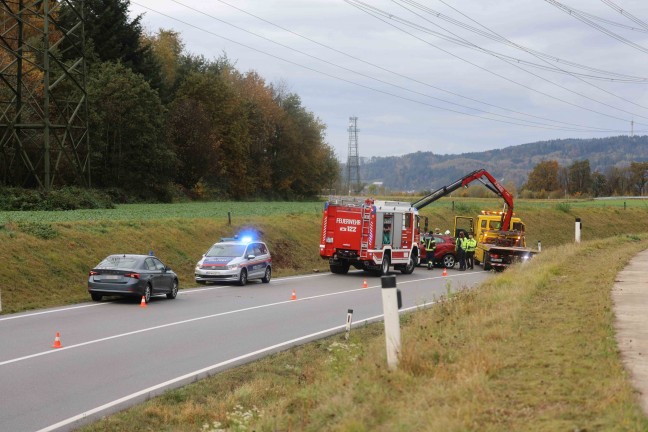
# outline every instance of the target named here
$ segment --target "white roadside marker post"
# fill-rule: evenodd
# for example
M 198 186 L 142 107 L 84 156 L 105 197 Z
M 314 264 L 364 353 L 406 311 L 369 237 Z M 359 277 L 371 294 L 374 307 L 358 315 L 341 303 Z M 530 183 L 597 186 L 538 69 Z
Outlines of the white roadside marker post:
M 542 248 L 541 247 L 541 242 L 539 239 L 537 243 L 538 252 L 541 252 Z
M 396 277 L 392 275 L 381 277 L 383 310 L 384 312 L 384 320 L 386 344 L 387 363 L 390 370 L 395 370 L 398 366 L 399 356 L 401 349 L 401 341 L 399 317 L 398 309 L 401 305 L 400 296 L 400 292 L 396 288 Z
M 581 220 L 580 218 L 576 218 L 575 221 L 575 241 L 576 243 L 580 243 L 581 241 L 581 233 L 582 225 Z
M 352 321 L 353 309 L 348 309 L 347 315 L 346 326 L 345 340 L 348 340 L 349 338 Z

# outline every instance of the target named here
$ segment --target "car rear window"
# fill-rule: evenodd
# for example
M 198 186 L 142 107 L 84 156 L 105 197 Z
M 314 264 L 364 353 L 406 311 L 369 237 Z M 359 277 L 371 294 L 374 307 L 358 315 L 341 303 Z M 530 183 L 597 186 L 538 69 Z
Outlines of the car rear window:
M 96 268 L 109 269 L 132 269 L 137 268 L 139 263 L 139 259 L 135 257 L 121 256 L 109 256 L 100 263 Z
M 206 256 L 211 257 L 229 257 L 242 256 L 246 249 L 246 245 L 228 244 L 214 244 L 207 253 Z

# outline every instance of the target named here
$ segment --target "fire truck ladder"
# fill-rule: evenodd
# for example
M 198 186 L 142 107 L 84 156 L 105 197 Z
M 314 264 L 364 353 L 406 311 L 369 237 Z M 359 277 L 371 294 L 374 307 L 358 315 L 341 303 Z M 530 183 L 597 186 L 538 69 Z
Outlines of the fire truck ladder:
M 371 214 L 371 206 L 363 206 L 362 211 L 361 239 L 360 252 L 360 258 L 367 258 L 368 254 L 369 242 L 370 222 Z

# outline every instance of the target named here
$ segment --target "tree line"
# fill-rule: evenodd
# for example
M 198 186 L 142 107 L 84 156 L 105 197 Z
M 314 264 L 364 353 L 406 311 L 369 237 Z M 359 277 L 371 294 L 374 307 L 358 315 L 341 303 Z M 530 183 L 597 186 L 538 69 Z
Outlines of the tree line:
M 303 105 L 299 96 L 286 90 L 285 85 L 267 83 L 256 71 L 240 72 L 225 54 L 214 60 L 187 52 L 178 32 L 162 29 L 150 35 L 143 30 L 140 16 L 129 18 L 130 0 L 70 0 L 70 4 L 84 8 L 86 41 L 88 114 L 89 118 L 91 187 L 120 190 L 140 199 L 169 200 L 179 191 L 194 198 L 251 199 L 301 199 L 315 196 L 338 180 L 340 170 L 333 149 L 325 141 L 325 125 Z M 79 17 L 64 3 L 58 10 L 56 20 L 61 29 L 71 28 Z M 25 186 L 21 174 L 9 172 L 4 177 L 5 186 Z M 59 45 L 64 61 L 73 62 L 75 58 L 65 58 L 66 44 Z M 0 64 L 10 60 L 0 55 Z M 63 173 L 58 179 L 73 178 Z
M 578 197 L 585 196 L 642 196 L 648 194 L 648 162 L 632 162 L 626 166 L 611 166 L 605 172 L 591 171 L 589 159 L 575 161 L 567 166 L 562 166 L 555 160 L 547 160 L 539 162 L 530 173 L 526 182 L 521 189 L 520 195 L 525 198 L 554 198 L 566 196 Z

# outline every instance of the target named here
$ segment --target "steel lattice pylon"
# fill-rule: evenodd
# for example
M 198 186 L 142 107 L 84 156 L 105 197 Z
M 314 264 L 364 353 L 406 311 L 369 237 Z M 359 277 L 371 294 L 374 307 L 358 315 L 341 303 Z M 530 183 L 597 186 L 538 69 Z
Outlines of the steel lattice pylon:
M 88 120 L 83 9 L 83 2 L 64 0 L 0 0 L 0 184 L 33 187 L 38 186 L 48 191 L 55 184 L 90 185 Z M 72 24 L 64 28 L 60 20 L 63 10 Z
M 349 194 L 360 192 L 361 185 L 360 180 L 359 151 L 358 153 L 358 140 L 357 117 L 350 117 L 348 130 L 349 134 L 349 148 L 347 164 L 347 189 Z

